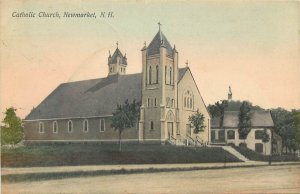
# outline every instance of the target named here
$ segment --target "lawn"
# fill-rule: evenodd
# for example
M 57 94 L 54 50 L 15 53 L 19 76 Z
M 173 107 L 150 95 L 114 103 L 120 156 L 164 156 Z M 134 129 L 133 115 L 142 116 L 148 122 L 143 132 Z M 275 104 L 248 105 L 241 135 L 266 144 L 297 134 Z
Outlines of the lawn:
M 256 161 L 269 161 L 269 156 L 263 155 L 256 152 L 247 148 L 243 147 L 236 147 L 234 148 L 246 157 L 251 160 Z M 272 161 L 277 162 L 295 161 L 300 161 L 300 159 L 294 154 L 290 154 L 288 155 L 273 155 L 271 158 Z
M 194 163 L 217 162 L 240 162 L 237 158 L 220 148 L 196 147 L 198 148 L 188 147 L 179 147 L 168 145 L 166 145 L 123 144 L 121 153 L 118 149 L 119 148 L 117 144 L 69 144 L 65 145 L 33 145 L 15 148 L 1 148 L 1 167 L 23 167 L 54 166 L 77 165 L 117 164 L 156 164 L 179 163 Z

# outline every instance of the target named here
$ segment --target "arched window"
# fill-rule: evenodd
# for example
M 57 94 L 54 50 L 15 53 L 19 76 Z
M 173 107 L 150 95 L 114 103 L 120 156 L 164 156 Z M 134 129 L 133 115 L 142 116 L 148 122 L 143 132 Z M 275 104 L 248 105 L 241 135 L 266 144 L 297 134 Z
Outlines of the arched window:
M 190 110 L 193 110 L 194 106 L 193 94 L 191 90 L 190 89 L 186 89 L 183 94 L 183 108 Z
M 68 131 L 70 134 L 73 130 L 73 123 L 70 119 L 68 122 Z
M 167 84 L 167 66 L 165 66 L 165 84 Z
M 150 130 L 154 130 L 154 124 L 152 120 L 150 123 Z
M 159 73 L 159 68 L 157 64 L 156 69 L 156 83 L 158 83 Z
M 155 97 L 154 101 L 154 105 L 156 108 L 157 104 L 157 99 Z
M 166 107 L 170 107 L 170 98 L 168 96 L 166 99 Z
M 53 124 L 53 133 L 58 133 L 58 126 L 57 121 L 54 121 Z
M 149 84 L 153 83 L 152 82 L 152 67 L 150 65 L 149 70 Z
M 43 122 L 39 122 L 39 133 L 44 133 L 44 123 Z
M 147 107 L 150 107 L 150 98 L 147 98 Z
M 105 119 L 100 119 L 100 125 L 99 123 L 100 132 L 104 132 L 105 130 Z
M 171 86 L 172 83 L 172 67 L 170 67 L 170 79 L 169 82 Z
M 83 132 L 88 132 L 88 126 L 89 128 L 88 124 L 88 120 L 84 120 L 83 125 Z

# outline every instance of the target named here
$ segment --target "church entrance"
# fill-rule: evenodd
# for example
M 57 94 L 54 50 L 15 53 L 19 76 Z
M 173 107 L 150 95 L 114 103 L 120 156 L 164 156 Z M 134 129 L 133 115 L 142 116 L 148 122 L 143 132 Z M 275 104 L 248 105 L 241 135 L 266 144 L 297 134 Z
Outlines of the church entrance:
M 167 123 L 168 135 L 169 140 L 172 135 L 173 137 L 173 122 L 169 122 Z
M 166 138 L 171 139 L 171 135 L 172 136 L 174 135 L 173 131 L 174 133 L 174 122 L 175 120 L 173 112 L 170 110 L 169 110 L 166 116 L 167 128 L 168 137 Z

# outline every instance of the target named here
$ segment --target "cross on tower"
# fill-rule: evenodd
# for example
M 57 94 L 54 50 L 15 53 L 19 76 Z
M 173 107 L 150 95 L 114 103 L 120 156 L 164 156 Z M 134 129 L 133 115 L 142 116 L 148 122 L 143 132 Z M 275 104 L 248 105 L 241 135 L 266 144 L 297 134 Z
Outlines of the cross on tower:
M 159 21 L 158 23 L 159 27 L 159 32 L 162 24 L 160 22 Z
M 186 63 L 185 63 L 188 68 L 188 60 L 186 60 Z

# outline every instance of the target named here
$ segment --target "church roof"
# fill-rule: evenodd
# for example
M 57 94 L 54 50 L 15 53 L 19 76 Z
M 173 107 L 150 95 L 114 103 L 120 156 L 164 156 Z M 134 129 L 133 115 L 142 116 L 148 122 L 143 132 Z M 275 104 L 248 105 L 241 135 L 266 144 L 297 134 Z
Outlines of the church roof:
M 124 56 L 123 55 L 119 49 L 120 48 L 117 48 L 112 56 L 109 60 L 108 64 L 116 64 L 117 62 L 117 57 L 120 57 L 120 64 L 124 64 L 127 65 L 127 58 Z
M 123 104 L 127 99 L 131 102 L 135 99 L 137 103 L 141 102 L 142 96 L 142 72 L 137 74 L 121 75 L 112 75 L 104 78 L 87 80 L 60 84 L 54 91 L 35 108 L 30 113 L 24 120 L 52 119 L 59 118 L 84 118 L 91 117 L 110 116 L 118 104 Z M 179 75 L 178 80 L 180 81 L 184 75 L 186 68 L 181 68 L 179 71 Z
M 173 50 L 169 42 L 165 36 L 160 29 L 153 39 L 149 45 L 147 49 L 147 52 L 148 56 L 153 55 L 159 54 L 160 52 L 160 47 L 162 43 L 166 48 L 168 56 L 173 54 Z
M 251 114 L 251 126 L 254 127 L 274 127 L 273 119 L 272 119 L 270 111 L 251 111 L 250 116 Z M 224 115 L 223 126 L 225 128 L 238 128 L 239 118 L 239 111 L 225 111 Z M 213 128 L 220 128 L 220 117 L 214 117 L 213 119 L 212 117 L 211 126 Z

